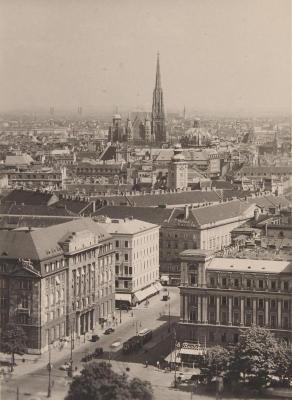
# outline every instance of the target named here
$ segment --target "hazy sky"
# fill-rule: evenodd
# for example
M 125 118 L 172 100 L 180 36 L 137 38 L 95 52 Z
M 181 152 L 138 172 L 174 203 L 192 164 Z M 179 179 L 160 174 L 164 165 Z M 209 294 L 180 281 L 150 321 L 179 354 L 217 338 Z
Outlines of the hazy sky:
M 162 81 L 166 108 L 170 110 L 182 108 L 211 111 L 289 111 L 291 107 L 291 0 L 75 0 L 0 0 L 0 110 L 48 108 L 53 105 L 57 109 L 77 109 L 78 104 L 85 109 L 112 110 L 117 104 L 120 110 L 141 107 L 150 110 L 155 77 L 156 52 L 160 51 Z

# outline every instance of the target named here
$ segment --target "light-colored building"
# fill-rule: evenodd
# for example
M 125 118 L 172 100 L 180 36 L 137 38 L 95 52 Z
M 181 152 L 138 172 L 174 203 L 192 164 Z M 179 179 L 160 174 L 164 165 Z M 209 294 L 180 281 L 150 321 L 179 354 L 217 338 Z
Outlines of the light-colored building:
M 274 261 L 257 259 L 215 258 L 211 251 L 195 250 L 187 250 L 181 253 L 181 284 L 180 288 L 181 302 L 180 320 L 178 331 L 179 341 L 190 340 L 211 345 L 218 344 L 225 345 L 237 343 L 239 336 L 239 330 L 254 324 L 268 328 L 278 337 L 285 339 L 291 348 L 292 340 L 292 266 L 291 261 Z
M 159 292 L 161 287 L 159 283 L 159 226 L 154 224 L 131 218 L 126 219 L 111 219 L 105 218 L 102 226 L 106 231 L 112 235 L 115 252 L 115 288 L 117 305 L 121 302 L 129 304 L 134 304 L 139 303 Z
M 183 189 L 188 187 L 188 165 L 183 154 L 183 150 L 179 144 L 175 146 L 174 155 L 171 159 L 168 168 L 168 187 L 171 189 Z

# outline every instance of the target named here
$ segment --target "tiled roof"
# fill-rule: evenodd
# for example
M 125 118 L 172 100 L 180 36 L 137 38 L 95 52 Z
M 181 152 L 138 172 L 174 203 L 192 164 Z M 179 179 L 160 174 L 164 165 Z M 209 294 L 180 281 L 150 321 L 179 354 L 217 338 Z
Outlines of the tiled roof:
M 3 200 L 2 198 L 2 203 L 14 203 L 18 204 L 37 205 L 47 205 L 52 199 L 55 195 L 51 193 L 42 192 L 38 191 L 22 190 L 14 190 L 8 194 Z
M 37 216 L 22 216 L 24 215 L 16 216 L 5 216 L 0 216 L 0 229 L 12 229 L 20 227 L 46 227 L 63 223 L 67 222 L 71 220 L 70 218 L 60 217 L 54 217 L 56 216 L 51 217 L 47 216 L 43 217 Z
M 71 215 L 65 207 L 58 207 L 42 205 L 16 204 L 11 204 L 0 204 L 0 214 L 21 215 L 32 215 L 55 216 L 69 216 Z
M 117 206 L 106 206 L 94 212 L 94 215 L 103 215 L 113 219 L 123 218 L 127 218 L 131 217 L 151 223 L 161 225 L 164 221 L 168 219 L 172 212 L 172 209 L 161 208 L 139 207 Z
M 285 196 L 280 196 L 268 195 L 266 196 L 260 196 L 252 198 L 247 198 L 247 202 L 251 204 L 255 204 L 260 207 L 266 209 L 272 208 L 275 207 L 285 208 L 290 206 L 290 202 L 289 201 Z
M 142 232 L 146 230 L 152 229 L 159 226 L 157 226 L 157 225 L 140 220 L 136 219 L 115 219 L 117 220 L 112 220 L 112 222 L 106 222 L 101 224 L 101 225 L 108 233 L 113 234 L 117 233 L 118 234 L 134 234 Z
M 245 213 L 249 210 L 253 210 L 253 206 L 247 203 L 244 203 L 238 200 L 222 203 L 215 205 L 204 207 L 194 208 L 190 210 L 191 214 L 192 214 L 196 221 L 198 226 L 202 226 L 230 219 L 239 218 Z
M 160 205 L 167 205 L 172 206 L 186 204 L 213 203 L 219 202 L 220 198 L 219 194 L 214 191 L 202 191 L 198 190 L 196 191 L 182 192 L 172 193 L 150 194 L 141 195 L 116 196 L 107 196 L 99 198 L 100 202 L 106 202 L 112 205 L 127 205 L 127 204 L 140 207 L 156 207 Z
M 96 223 L 91 218 L 81 218 L 61 224 L 35 230 L 21 231 L 12 230 L 10 231 L 0 231 L 0 258 L 4 259 L 27 258 L 35 260 L 45 259 L 63 253 L 58 243 L 67 233 L 69 233 L 88 230 L 101 236 L 100 240 L 104 240 L 111 237 L 101 225 Z

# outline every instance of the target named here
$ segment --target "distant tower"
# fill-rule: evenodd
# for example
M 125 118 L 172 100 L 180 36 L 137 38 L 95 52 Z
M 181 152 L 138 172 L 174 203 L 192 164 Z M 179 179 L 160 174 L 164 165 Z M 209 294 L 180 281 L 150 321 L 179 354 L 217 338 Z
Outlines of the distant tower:
M 128 142 L 133 141 L 133 128 L 132 123 L 130 117 L 130 116 L 129 114 L 126 122 L 126 137 Z
M 168 167 L 168 187 L 171 189 L 182 189 L 187 188 L 188 184 L 188 165 L 182 153 L 182 149 L 180 143 L 175 146 L 174 154 Z
M 154 140 L 159 143 L 166 142 L 167 140 L 167 136 L 165 124 L 165 117 L 163 97 L 163 91 L 161 85 L 160 65 L 159 58 L 159 52 L 157 55 L 156 78 L 155 87 L 153 92 L 152 115 L 152 137 L 156 139 Z
M 147 113 L 145 120 L 144 130 L 145 134 L 145 142 L 149 143 L 154 141 L 152 137 L 151 130 L 151 122 Z

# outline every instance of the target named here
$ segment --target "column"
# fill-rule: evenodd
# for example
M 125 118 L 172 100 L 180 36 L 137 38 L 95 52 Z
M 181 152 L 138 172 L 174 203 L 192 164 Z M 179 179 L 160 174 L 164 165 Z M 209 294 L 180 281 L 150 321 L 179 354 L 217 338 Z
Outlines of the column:
M 265 299 L 265 326 L 268 327 L 269 325 L 269 300 L 267 299 Z
M 76 317 L 76 332 L 77 336 L 80 336 L 80 314 L 77 314 Z
M 185 302 L 184 313 L 184 321 L 185 319 L 188 323 L 189 319 L 189 315 L 188 304 L 188 300 L 189 300 L 188 296 L 184 296 L 185 298 L 184 297 Z
M 257 299 L 254 298 L 253 301 L 253 324 L 257 324 Z
M 92 311 L 92 329 L 94 329 L 96 324 L 96 311 L 95 307 Z
M 220 322 L 220 297 L 218 294 L 216 297 L 216 324 L 218 324 L 219 326 Z
M 232 325 L 232 297 L 229 297 L 228 300 L 228 325 Z
M 207 296 L 203 296 L 202 300 L 203 304 L 202 302 L 203 317 L 203 321 L 201 322 L 206 323 L 208 322 L 207 307 L 208 309 L 208 301 Z
M 198 323 L 201 323 L 201 296 L 198 296 Z
M 240 311 L 240 325 L 244 325 L 244 298 L 241 298 Z
M 180 297 L 180 314 L 184 322 L 184 297 L 186 296 L 182 295 Z
M 282 300 L 278 300 L 278 328 L 281 328 L 282 326 L 282 312 L 281 305 L 282 307 L 281 301 Z
M 203 264 L 202 263 L 200 267 L 201 271 L 201 285 L 202 287 L 206 287 L 206 278 L 205 269 L 205 265 Z

